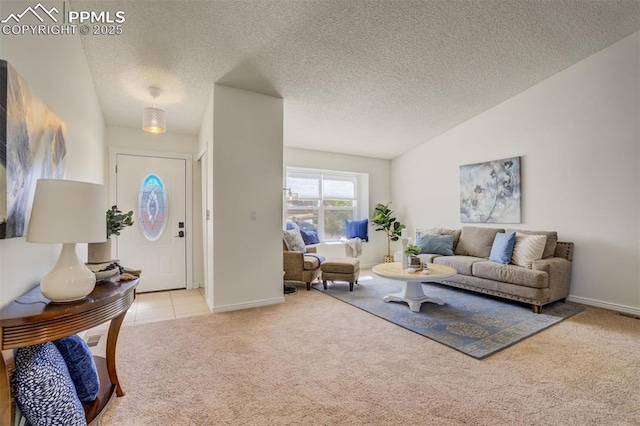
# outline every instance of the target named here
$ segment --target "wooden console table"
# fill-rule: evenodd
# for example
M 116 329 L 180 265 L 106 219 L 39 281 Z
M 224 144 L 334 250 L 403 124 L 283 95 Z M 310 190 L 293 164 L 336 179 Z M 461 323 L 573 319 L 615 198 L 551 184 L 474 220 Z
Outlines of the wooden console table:
M 120 396 L 124 395 L 117 376 L 115 356 L 118 335 L 125 316 L 135 297 L 135 288 L 138 283 L 138 279 L 121 283 L 106 281 L 96 285 L 92 293 L 82 300 L 68 303 L 52 303 L 42 295 L 39 285 L 0 310 L 0 347 L 2 354 L 0 365 L 0 425 L 11 425 L 13 419 L 10 378 L 14 368 L 13 350 L 20 348 L 55 340 L 87 330 L 111 319 L 106 342 L 106 358 L 94 356 L 100 380 L 100 389 L 95 401 L 83 404 L 87 423 L 91 423 L 99 418 L 115 395 Z

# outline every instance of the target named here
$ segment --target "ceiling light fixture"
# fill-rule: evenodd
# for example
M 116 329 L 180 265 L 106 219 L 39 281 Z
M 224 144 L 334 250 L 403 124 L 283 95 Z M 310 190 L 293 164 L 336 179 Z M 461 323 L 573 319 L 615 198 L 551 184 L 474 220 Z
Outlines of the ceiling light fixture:
M 156 108 L 155 99 L 160 95 L 161 91 L 158 87 L 149 87 L 149 94 L 154 98 L 153 107 L 144 108 L 143 113 L 143 130 L 150 133 L 160 134 L 166 132 L 166 115 L 164 110 Z

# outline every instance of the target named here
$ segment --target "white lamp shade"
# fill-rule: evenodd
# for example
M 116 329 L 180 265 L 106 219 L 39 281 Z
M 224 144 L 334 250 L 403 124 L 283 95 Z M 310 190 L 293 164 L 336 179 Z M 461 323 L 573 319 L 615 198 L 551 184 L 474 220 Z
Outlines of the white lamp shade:
M 32 211 L 26 239 L 28 242 L 43 243 L 83 243 L 102 242 L 106 241 L 106 229 L 105 186 L 84 182 L 64 180 L 41 179 L 37 181 Z
M 154 108 L 148 107 L 150 108 L 144 108 L 143 113 L 143 130 L 152 133 L 165 133 L 166 129 L 166 116 L 165 111 L 154 107 Z

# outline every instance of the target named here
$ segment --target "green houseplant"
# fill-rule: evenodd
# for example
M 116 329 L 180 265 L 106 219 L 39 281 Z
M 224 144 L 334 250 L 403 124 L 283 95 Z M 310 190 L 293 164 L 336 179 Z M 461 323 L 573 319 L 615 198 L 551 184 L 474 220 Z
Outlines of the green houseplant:
M 421 249 L 416 245 L 414 244 L 408 244 L 408 245 L 405 251 L 405 254 L 410 255 L 416 256 L 419 254 L 420 254 Z
M 421 259 L 416 255 L 420 254 L 421 250 L 417 245 L 413 244 L 408 244 L 405 250 L 405 254 L 407 255 L 407 266 L 414 268 L 419 268 L 421 264 Z
M 120 231 L 126 227 L 133 225 L 134 221 L 132 220 L 133 212 L 124 213 L 118 209 L 117 205 L 113 205 L 110 209 L 106 211 L 106 241 L 102 243 L 92 243 L 88 244 L 88 263 L 93 264 L 97 264 L 111 262 L 111 241 L 110 237 L 113 235 L 120 236 Z
M 113 205 L 106 213 L 107 233 L 107 240 L 112 235 L 120 236 L 120 231 L 126 227 L 130 226 L 134 223 L 132 219 L 133 211 L 129 211 L 128 213 L 124 213 L 118 209 L 117 205 Z
M 387 235 L 387 254 L 384 258 L 384 263 L 393 262 L 393 256 L 391 256 L 391 241 L 398 241 L 405 226 L 398 221 L 393 215 L 394 211 L 389 208 L 390 203 L 384 204 L 379 203 L 375 206 L 374 215 L 372 219 L 372 224 L 376 226 L 375 231 L 384 231 Z

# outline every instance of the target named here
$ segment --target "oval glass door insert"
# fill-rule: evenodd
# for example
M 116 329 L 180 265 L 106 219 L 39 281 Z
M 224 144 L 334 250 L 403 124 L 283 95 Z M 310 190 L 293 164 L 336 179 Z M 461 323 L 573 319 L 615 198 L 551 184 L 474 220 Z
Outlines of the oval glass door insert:
M 162 236 L 165 230 L 168 218 L 168 199 L 165 186 L 159 176 L 155 174 L 149 174 L 143 181 L 139 194 L 138 216 L 143 234 L 150 241 L 156 241 Z

